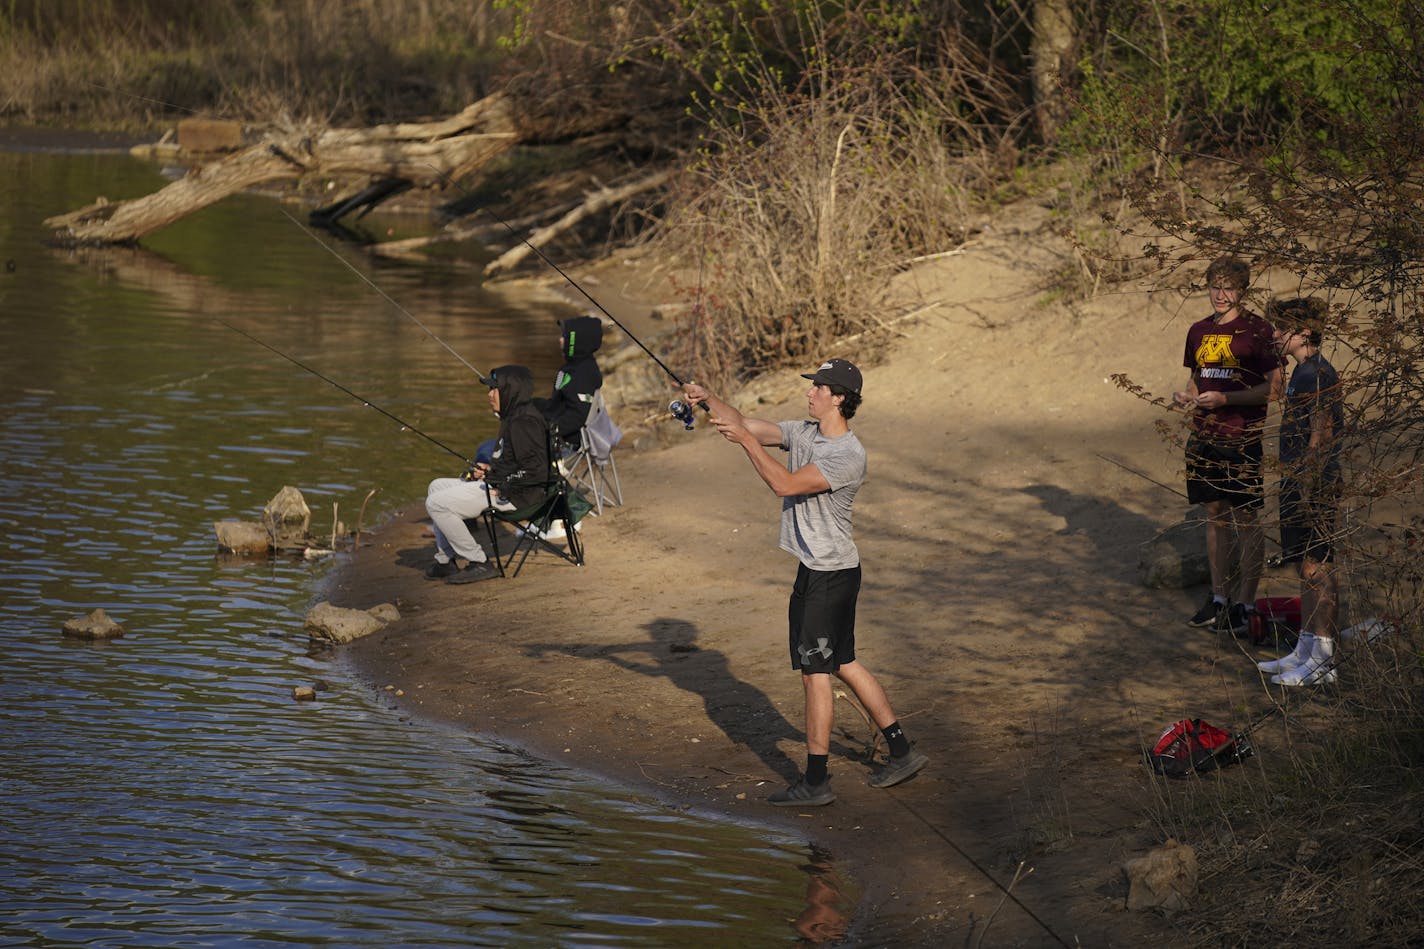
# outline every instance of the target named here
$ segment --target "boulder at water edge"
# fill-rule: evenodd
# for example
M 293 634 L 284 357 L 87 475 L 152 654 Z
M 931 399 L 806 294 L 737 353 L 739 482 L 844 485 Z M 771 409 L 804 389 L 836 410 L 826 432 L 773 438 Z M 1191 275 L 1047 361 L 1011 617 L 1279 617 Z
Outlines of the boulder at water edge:
M 262 523 L 234 520 L 226 520 L 213 523 L 220 550 L 242 554 L 268 554 L 271 548 L 271 543 L 267 528 Z
M 345 644 L 373 633 L 399 618 L 398 610 L 392 604 L 381 604 L 368 610 L 362 610 L 336 607 L 326 602 L 320 602 L 306 616 L 304 626 L 312 639 L 338 644 Z
M 97 608 L 87 616 L 70 619 L 63 624 L 63 635 L 68 638 L 91 640 L 109 640 L 123 635 L 125 628 L 108 616 L 102 608 Z
M 311 517 L 311 512 L 300 490 L 291 486 L 285 486 L 267 504 L 263 512 L 262 522 L 266 527 L 272 547 L 279 550 L 288 549 L 301 549 L 307 546 L 307 540 Z

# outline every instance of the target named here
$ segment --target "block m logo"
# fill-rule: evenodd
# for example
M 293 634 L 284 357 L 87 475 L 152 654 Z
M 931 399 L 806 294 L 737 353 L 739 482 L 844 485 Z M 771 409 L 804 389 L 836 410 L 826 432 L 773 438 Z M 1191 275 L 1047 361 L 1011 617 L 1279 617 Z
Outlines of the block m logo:
M 1210 334 L 1203 337 L 1194 357 L 1198 367 L 1211 365 L 1237 367 L 1239 364 L 1231 349 L 1231 345 L 1233 338 L 1233 334 Z

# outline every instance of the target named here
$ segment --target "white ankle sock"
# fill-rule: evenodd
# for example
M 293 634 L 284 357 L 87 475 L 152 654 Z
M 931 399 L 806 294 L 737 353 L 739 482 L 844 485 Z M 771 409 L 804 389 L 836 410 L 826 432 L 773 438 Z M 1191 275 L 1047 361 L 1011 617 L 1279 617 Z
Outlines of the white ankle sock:
M 1334 638 L 1312 636 L 1313 641 L 1311 652 L 1307 660 L 1296 667 L 1272 676 L 1271 683 L 1289 686 L 1329 684 L 1335 681 L 1336 675 L 1334 668 Z
M 1312 633 L 1301 631 L 1294 652 L 1274 660 L 1258 662 L 1258 669 L 1263 672 L 1272 673 L 1281 673 L 1289 671 L 1304 664 L 1312 657 L 1316 638 Z

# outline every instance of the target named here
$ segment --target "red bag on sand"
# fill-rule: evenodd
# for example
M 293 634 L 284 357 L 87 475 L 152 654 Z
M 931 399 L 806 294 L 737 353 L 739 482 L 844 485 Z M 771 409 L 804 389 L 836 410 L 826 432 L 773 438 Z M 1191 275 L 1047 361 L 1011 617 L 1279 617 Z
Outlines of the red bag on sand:
M 1255 613 L 1251 615 L 1248 633 L 1251 642 L 1256 646 L 1269 645 L 1283 648 L 1293 647 L 1298 636 L 1301 624 L 1301 599 L 1297 597 L 1266 597 L 1257 599 Z
M 1234 735 L 1198 718 L 1180 721 L 1169 726 L 1145 755 L 1148 763 L 1156 772 L 1169 777 L 1184 777 L 1193 772 L 1200 773 L 1222 767 L 1252 755 L 1254 751 L 1244 735 Z

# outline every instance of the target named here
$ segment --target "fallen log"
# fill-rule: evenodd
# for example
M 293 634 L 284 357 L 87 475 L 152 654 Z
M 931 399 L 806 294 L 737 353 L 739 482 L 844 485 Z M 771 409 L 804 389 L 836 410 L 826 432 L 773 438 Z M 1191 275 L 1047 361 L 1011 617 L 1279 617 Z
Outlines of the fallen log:
M 55 231 L 55 240 L 66 245 L 130 243 L 185 216 L 237 192 L 268 182 L 298 179 L 310 175 L 370 175 L 382 179 L 402 179 L 417 187 L 441 186 L 464 175 L 511 148 L 518 140 L 503 96 L 495 95 L 476 102 L 455 116 L 432 123 L 402 123 L 362 129 L 330 129 L 312 132 L 302 130 L 270 135 L 263 142 L 200 167 L 149 196 L 114 203 L 102 198 L 85 208 L 46 219 L 45 225 Z
M 677 169 L 667 169 L 644 178 L 615 188 L 604 187 L 595 192 L 579 205 L 552 224 L 538 230 L 486 266 L 484 272 L 486 276 L 493 276 L 517 266 L 526 256 L 568 230 L 587 217 L 637 194 L 659 187 L 675 176 Z

